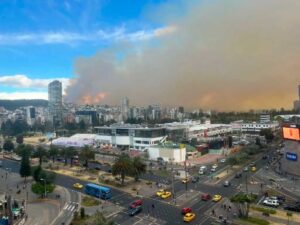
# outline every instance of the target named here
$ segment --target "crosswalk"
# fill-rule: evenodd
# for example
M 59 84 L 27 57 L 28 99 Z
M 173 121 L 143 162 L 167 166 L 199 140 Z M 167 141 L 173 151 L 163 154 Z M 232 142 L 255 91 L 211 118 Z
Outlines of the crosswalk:
M 78 205 L 78 203 L 74 202 L 68 202 L 67 205 L 66 203 L 63 209 L 63 210 L 73 212 L 77 209 Z

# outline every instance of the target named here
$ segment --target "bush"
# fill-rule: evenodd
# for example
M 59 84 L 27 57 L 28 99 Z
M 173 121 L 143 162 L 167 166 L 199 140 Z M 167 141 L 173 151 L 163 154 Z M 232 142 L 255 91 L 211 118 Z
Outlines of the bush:
M 254 206 L 250 207 L 254 210 L 265 213 L 266 214 L 276 214 L 276 210 L 267 208 L 260 207 Z
M 93 198 L 92 197 L 84 196 L 82 200 L 82 205 L 86 207 L 96 206 L 100 205 L 100 201 Z
M 270 223 L 270 222 L 259 218 L 249 217 L 245 218 L 241 218 L 241 220 L 248 222 L 252 224 L 261 225 L 269 225 Z

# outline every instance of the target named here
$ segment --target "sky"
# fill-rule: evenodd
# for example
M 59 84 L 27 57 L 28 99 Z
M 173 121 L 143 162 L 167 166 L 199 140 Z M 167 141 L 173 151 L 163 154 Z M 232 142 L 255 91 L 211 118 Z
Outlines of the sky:
M 182 105 L 189 109 L 198 108 L 224 110 L 240 110 L 278 108 L 290 108 L 297 97 L 297 87 L 300 82 L 300 44 L 300 31 L 298 27 L 300 23 L 300 1 L 295 0 L 139 0 L 13 0 L 1 0 L 0 8 L 0 98 L 10 99 L 23 98 L 47 98 L 47 85 L 53 78 L 63 81 L 65 100 L 79 103 L 120 104 L 121 97 L 128 96 L 131 104 L 144 106 L 149 104 Z

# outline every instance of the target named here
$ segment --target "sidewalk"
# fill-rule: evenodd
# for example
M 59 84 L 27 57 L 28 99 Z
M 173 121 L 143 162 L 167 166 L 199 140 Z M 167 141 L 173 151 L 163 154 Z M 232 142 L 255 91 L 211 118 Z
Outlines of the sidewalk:
M 7 195 L 11 195 L 13 199 L 17 200 L 20 204 L 24 202 L 25 211 L 28 216 L 26 221 L 22 220 L 21 224 L 32 225 L 50 225 L 49 221 L 51 221 L 56 217 L 66 201 L 65 196 L 63 192 L 63 188 L 57 187 L 54 193 L 48 194 L 48 199 L 39 199 L 39 197 L 31 191 L 32 178 L 28 178 L 26 184 L 24 182 L 24 178 L 21 178 L 19 174 L 10 172 L 0 168 L 0 193 L 3 193 Z M 60 194 L 61 198 L 56 200 L 55 196 L 56 194 Z M 18 190 L 21 193 L 17 194 Z

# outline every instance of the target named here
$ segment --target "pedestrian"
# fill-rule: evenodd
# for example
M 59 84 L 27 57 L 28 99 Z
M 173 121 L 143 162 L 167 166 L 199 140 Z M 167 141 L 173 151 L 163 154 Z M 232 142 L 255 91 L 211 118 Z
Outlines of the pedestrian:
M 223 208 L 224 206 L 224 210 L 226 210 L 226 204 L 224 202 Z
M 231 206 L 228 206 L 228 210 L 230 213 L 231 209 Z
M 212 209 L 212 215 L 215 216 L 215 211 L 216 210 Z
M 154 203 L 153 205 L 152 203 L 152 209 L 156 208 L 155 207 Z

